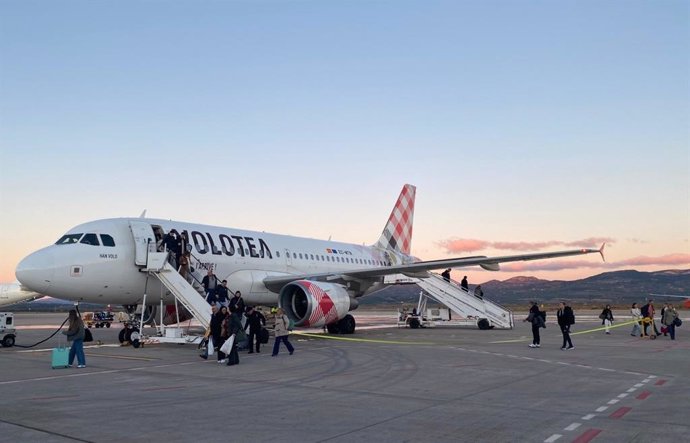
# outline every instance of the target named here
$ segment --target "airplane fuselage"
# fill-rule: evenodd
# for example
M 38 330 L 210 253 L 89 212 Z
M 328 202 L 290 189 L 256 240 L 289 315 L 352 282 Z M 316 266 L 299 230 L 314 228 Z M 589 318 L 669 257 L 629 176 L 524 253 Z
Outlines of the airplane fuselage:
M 18 265 L 16 273 L 18 279 L 25 287 L 45 295 L 74 301 L 128 305 L 141 303 L 145 292 L 149 300 L 154 303 L 162 298 L 164 303 L 171 303 L 173 298 L 158 281 L 142 271 L 142 254 L 145 254 L 146 241 L 155 243 L 153 228 L 159 228 L 166 233 L 174 229 L 188 234 L 192 255 L 192 265 L 199 279 L 211 268 L 220 280 L 227 279 L 230 291 L 240 290 L 248 303 L 274 305 L 278 303 L 278 293 L 270 291 L 262 282 L 267 276 L 301 274 L 335 273 L 358 269 L 377 268 L 414 261 L 406 255 L 374 247 L 190 223 L 165 220 L 137 218 L 118 218 L 94 221 L 79 225 L 67 232 L 59 241 L 28 256 Z M 355 297 L 373 289 L 373 286 L 351 294 Z

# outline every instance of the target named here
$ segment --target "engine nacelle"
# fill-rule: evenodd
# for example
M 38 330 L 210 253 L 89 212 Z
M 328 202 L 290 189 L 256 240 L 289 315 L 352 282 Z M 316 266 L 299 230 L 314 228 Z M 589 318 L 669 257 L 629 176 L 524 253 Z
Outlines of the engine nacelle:
M 349 296 L 348 292 L 342 285 L 304 280 L 299 280 L 290 283 L 283 287 L 279 297 L 279 306 L 284 309 L 287 316 L 295 322 L 295 326 L 308 327 L 318 327 L 332 323 L 345 317 L 349 311 L 357 307 L 357 301 Z

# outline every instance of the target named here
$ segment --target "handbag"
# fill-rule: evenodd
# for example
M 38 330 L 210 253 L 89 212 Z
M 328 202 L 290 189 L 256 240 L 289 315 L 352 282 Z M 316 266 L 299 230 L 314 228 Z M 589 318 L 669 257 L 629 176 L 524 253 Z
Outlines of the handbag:
M 222 346 L 221 345 L 220 351 L 227 355 L 231 352 L 233 344 L 234 344 L 235 336 L 234 334 L 228 338 Z
M 676 317 L 673 322 L 674 326 L 676 327 L 680 327 L 682 324 L 682 320 L 678 317 Z
M 91 342 L 93 341 L 93 337 L 91 332 L 90 329 L 86 328 L 84 330 L 85 334 L 84 335 L 84 342 Z
M 606 317 L 604 313 L 602 313 L 599 315 L 599 319 L 604 320 Z

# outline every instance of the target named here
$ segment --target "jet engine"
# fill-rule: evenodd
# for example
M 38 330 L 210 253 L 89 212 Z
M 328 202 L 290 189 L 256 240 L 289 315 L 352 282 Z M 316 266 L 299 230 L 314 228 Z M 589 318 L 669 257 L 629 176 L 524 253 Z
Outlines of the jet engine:
M 338 332 L 353 333 L 355 328 L 354 319 L 348 312 L 356 308 L 358 304 L 354 298 L 350 297 L 347 291 L 342 285 L 304 280 L 298 280 L 285 285 L 280 292 L 279 301 L 279 306 L 284 309 L 287 316 L 294 321 L 295 326 L 308 327 L 320 327 L 325 325 L 342 324 Z M 333 328 L 329 327 L 329 331 Z

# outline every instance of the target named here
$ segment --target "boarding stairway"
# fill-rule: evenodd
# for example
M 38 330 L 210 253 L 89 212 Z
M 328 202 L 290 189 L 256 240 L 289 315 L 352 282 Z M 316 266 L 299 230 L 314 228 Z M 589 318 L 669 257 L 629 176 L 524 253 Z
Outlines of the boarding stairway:
M 494 302 L 474 295 L 474 291 L 466 291 L 453 281 L 446 281 L 443 277 L 430 272 L 428 277 L 414 279 L 416 283 L 423 291 L 420 297 L 419 307 L 426 304 L 426 296 L 444 305 L 453 311 L 466 318 L 476 318 L 478 328 L 483 329 L 498 328 L 511 330 L 514 326 L 513 314 L 510 310 Z
M 210 325 L 211 313 L 212 315 L 211 307 L 205 299 L 202 288 L 197 283 L 196 287 L 189 283 L 168 261 L 168 252 L 155 252 L 149 251 L 145 271 L 154 276 L 172 293 L 176 301 L 180 303 L 200 324 L 203 328 L 207 329 Z M 197 282 L 194 277 L 191 282 Z

